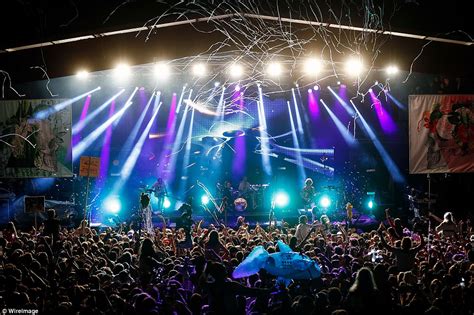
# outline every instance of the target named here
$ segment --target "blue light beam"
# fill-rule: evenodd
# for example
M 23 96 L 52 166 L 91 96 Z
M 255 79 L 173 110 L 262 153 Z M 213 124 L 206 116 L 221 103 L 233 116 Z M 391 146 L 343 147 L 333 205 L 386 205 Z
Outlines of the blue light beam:
M 379 139 L 376 136 L 374 132 L 359 111 L 355 105 L 352 101 L 350 101 L 357 114 L 358 120 L 356 120 L 361 122 L 367 134 L 374 144 L 375 148 L 376 148 L 385 164 L 391 175 L 394 180 L 398 183 L 403 183 L 406 181 L 397 166 L 383 146 Z

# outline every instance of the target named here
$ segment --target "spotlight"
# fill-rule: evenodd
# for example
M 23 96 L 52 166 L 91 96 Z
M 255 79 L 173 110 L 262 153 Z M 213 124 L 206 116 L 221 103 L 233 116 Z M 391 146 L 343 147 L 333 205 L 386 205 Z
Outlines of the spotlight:
M 319 203 L 322 208 L 327 208 L 331 205 L 331 201 L 328 196 L 324 196 L 320 199 Z
M 166 209 L 170 208 L 171 204 L 170 200 L 166 197 L 165 198 L 163 203 L 163 207 Z
M 201 202 L 203 205 L 207 205 L 209 202 L 210 201 L 208 196 L 207 195 L 203 195 L 201 198 Z
M 229 67 L 229 74 L 234 78 L 238 78 L 242 76 L 244 71 L 243 67 L 239 64 L 235 63 Z
M 371 88 L 369 88 L 368 92 L 371 93 L 373 92 L 373 89 Z
M 238 92 L 242 89 L 241 88 L 240 85 L 236 85 L 235 87 L 235 91 Z
M 194 75 L 200 77 L 205 76 L 207 71 L 205 65 L 202 63 L 198 63 L 194 65 L 192 69 Z
M 267 72 L 270 76 L 276 77 L 280 75 L 283 71 L 281 64 L 280 64 L 276 62 L 273 62 L 268 65 Z
M 337 85 L 340 85 L 342 83 L 339 81 L 337 81 Z
M 316 75 L 320 72 L 322 68 L 322 64 L 321 60 L 314 58 L 309 58 L 311 59 L 307 59 L 304 65 L 304 71 L 309 75 Z
M 162 62 L 159 63 L 155 64 L 153 68 L 153 73 L 156 79 L 165 79 L 169 77 L 171 72 L 170 66 Z
M 274 202 L 277 207 L 283 207 L 287 206 L 289 202 L 289 198 L 288 194 L 287 194 L 283 192 L 280 192 L 275 195 L 275 197 Z
M 314 88 L 315 91 L 318 91 L 319 89 L 319 85 L 315 85 Z
M 387 75 L 394 75 L 398 73 L 399 71 L 398 67 L 394 65 L 389 65 L 386 69 L 386 70 Z
M 124 79 L 131 75 L 131 70 L 129 65 L 124 63 L 121 63 L 117 65 L 114 70 L 114 76 L 118 79 Z
M 117 197 L 113 196 L 108 198 L 104 201 L 104 206 L 106 210 L 107 211 L 111 213 L 117 213 L 120 211 L 121 207 L 121 203 L 119 199 Z
M 89 72 L 86 70 L 80 70 L 76 73 L 76 77 L 80 79 L 85 79 L 89 76 Z
M 374 205 L 375 205 L 373 201 L 371 199 L 367 204 L 367 205 L 369 209 L 373 209 Z
M 221 83 L 216 81 L 214 84 L 215 87 L 218 87 L 220 84 Z
M 314 91 L 312 89 L 308 89 L 308 93 L 312 93 Z
M 346 62 L 346 73 L 351 76 L 355 77 L 360 75 L 362 72 L 364 67 L 362 62 L 359 58 L 353 57 Z

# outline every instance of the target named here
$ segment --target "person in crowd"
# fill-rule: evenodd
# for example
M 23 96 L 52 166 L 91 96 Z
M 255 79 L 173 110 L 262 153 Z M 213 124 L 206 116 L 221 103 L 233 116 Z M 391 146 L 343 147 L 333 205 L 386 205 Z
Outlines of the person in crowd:
M 430 211 L 429 215 L 433 218 L 440 223 L 435 229 L 437 233 L 444 237 L 454 237 L 457 235 L 458 229 L 457 225 L 454 221 L 453 214 L 450 212 L 446 212 L 443 217 L 443 219 L 441 219 L 432 213 Z
M 380 237 L 381 245 L 389 251 L 395 256 L 396 260 L 396 265 L 399 271 L 408 271 L 413 269 L 415 265 L 415 259 L 418 252 L 425 246 L 424 237 L 420 237 L 420 243 L 417 247 L 412 247 L 412 239 L 409 237 L 405 237 L 401 240 L 400 247 L 395 247 L 388 245 L 385 239 L 380 227 L 378 231 Z
M 59 239 L 59 235 L 60 231 L 61 228 L 59 219 L 56 218 L 56 211 L 53 209 L 49 209 L 47 212 L 47 220 L 44 221 L 44 226 L 43 233 L 45 236 L 49 236 L 52 237 L 53 243 Z
M 0 233 L 0 305 L 1 309 L 18 308 L 36 310 L 41 314 L 309 314 L 444 314 L 448 315 L 474 314 L 474 300 L 470 297 L 474 288 L 474 238 L 470 219 L 463 218 L 463 229 L 454 237 L 446 236 L 444 230 L 449 231 L 448 226 L 438 233 L 434 224 L 414 232 L 415 227 L 401 222 L 402 232 L 391 226 L 385 230 L 381 224 L 377 232 L 368 228 L 349 232 L 342 227 L 325 231 L 317 227 L 312 234 L 306 218 L 302 217 L 296 227 L 287 222 L 268 228 L 262 225 L 244 228 L 190 221 L 189 235 L 192 240 L 184 250 L 179 245 L 185 234 L 182 226 L 174 227 L 165 223 L 152 234 L 138 237 L 136 232 L 123 227 L 111 228 L 97 232 L 87 230 L 85 221 L 76 229 L 60 228 L 52 212 L 42 232 L 11 223 Z M 277 241 L 283 241 L 293 250 L 304 254 L 317 262 L 321 268 L 321 277 L 313 280 L 296 280 L 286 285 L 263 269 L 249 277 L 235 280 L 228 278 L 235 268 L 259 245 L 269 253 L 278 251 Z M 454 222 L 452 217 L 446 217 L 446 223 Z
M 303 215 L 299 217 L 299 223 L 296 229 L 295 235 L 298 243 L 299 244 L 303 242 L 309 234 L 311 232 L 312 226 L 308 224 L 308 219 L 306 215 Z
M 379 293 L 378 289 L 375 283 L 372 271 L 368 267 L 363 267 L 358 271 L 353 285 L 350 287 L 346 303 L 348 307 L 349 314 L 381 314 L 383 311 L 383 306 L 380 304 Z

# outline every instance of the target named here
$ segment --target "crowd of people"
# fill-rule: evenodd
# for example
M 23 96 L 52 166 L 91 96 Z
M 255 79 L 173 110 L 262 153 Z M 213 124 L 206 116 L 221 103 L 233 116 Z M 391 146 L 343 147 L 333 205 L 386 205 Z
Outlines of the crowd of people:
M 123 227 L 99 231 L 90 228 L 84 220 L 77 229 L 62 229 L 52 209 L 48 211 L 48 219 L 37 229 L 17 230 L 13 223 L 9 223 L 0 236 L 1 263 L 0 286 L 0 305 L 2 309 L 26 309 L 37 310 L 42 314 L 284 314 L 474 314 L 474 239 L 470 220 L 456 222 L 451 213 L 446 213 L 442 219 L 432 214 L 407 223 L 386 213 L 386 217 L 375 230 L 359 231 L 341 224 L 311 222 L 303 215 L 295 228 L 285 223 L 269 227 L 253 226 L 240 217 L 236 225 L 228 226 L 207 225 L 200 221 L 191 225 L 190 229 L 159 226 L 150 234 Z M 276 244 L 279 240 L 289 245 L 291 249 L 316 260 L 322 271 L 318 279 L 298 280 L 286 285 L 264 270 L 247 278 L 231 279 L 232 272 L 256 246 L 263 246 L 270 254 L 279 250 Z

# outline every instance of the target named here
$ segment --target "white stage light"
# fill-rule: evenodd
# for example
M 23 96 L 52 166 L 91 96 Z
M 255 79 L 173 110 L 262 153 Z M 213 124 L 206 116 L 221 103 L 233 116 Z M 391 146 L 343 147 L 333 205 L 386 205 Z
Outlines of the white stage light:
M 399 71 L 398 67 L 394 65 L 389 65 L 386 69 L 386 73 L 389 75 L 394 75 L 398 73 Z
M 315 75 L 319 74 L 322 69 L 322 64 L 321 60 L 314 58 L 310 58 L 305 61 L 304 67 L 304 71 L 309 75 Z
M 155 78 L 160 79 L 167 79 L 170 75 L 171 71 L 170 66 L 165 63 L 161 62 L 156 64 L 155 64 L 153 68 L 153 71 Z
M 282 74 L 283 70 L 281 64 L 276 62 L 273 62 L 268 65 L 267 72 L 270 76 L 276 77 Z
M 229 68 L 229 74 L 234 78 L 238 78 L 242 77 L 243 73 L 244 73 L 244 69 L 243 68 L 240 64 L 234 63 Z
M 89 72 L 86 70 L 80 70 L 76 73 L 76 77 L 80 79 L 85 79 L 89 76 Z
M 120 63 L 115 67 L 114 72 L 114 76 L 118 79 L 123 80 L 121 79 L 125 79 L 131 75 L 131 69 L 129 65 L 125 63 Z
M 204 64 L 202 63 L 198 63 L 194 65 L 192 69 L 194 75 L 200 77 L 206 75 L 206 68 Z
M 364 66 L 362 62 L 359 58 L 355 57 L 351 57 L 346 63 L 346 67 L 345 69 L 347 74 L 354 77 L 359 76 L 362 72 L 364 68 Z

